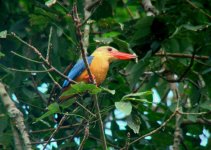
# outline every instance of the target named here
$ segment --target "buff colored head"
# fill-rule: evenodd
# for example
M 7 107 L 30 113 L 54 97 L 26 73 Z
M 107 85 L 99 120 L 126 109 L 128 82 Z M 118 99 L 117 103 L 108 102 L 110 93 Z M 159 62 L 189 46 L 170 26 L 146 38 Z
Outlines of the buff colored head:
M 99 56 L 103 58 L 109 60 L 107 61 L 111 62 L 115 60 L 127 60 L 136 58 L 136 56 L 132 54 L 121 52 L 114 48 L 109 46 L 103 46 L 98 48 L 93 52 L 92 56 Z

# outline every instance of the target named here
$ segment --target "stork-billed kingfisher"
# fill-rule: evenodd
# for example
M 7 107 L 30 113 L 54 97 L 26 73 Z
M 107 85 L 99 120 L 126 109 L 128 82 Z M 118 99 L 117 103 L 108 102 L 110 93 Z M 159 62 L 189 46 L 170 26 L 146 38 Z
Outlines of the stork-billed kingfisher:
M 87 60 L 90 67 L 90 71 L 92 72 L 93 77 L 96 81 L 96 84 L 99 85 L 105 80 L 109 67 L 109 64 L 115 60 L 127 60 L 132 59 L 137 57 L 135 55 L 122 52 L 121 52 L 114 48 L 109 46 L 104 46 L 97 48 L 92 54 L 92 55 L 87 57 Z M 72 80 L 74 80 L 78 82 L 82 82 L 88 83 L 89 81 L 89 75 L 88 75 L 84 61 L 81 59 L 79 59 L 75 65 L 73 67 L 68 74 L 68 77 Z M 63 87 L 64 90 L 62 91 L 65 91 L 70 88 L 70 82 L 67 80 L 65 80 L 62 87 Z

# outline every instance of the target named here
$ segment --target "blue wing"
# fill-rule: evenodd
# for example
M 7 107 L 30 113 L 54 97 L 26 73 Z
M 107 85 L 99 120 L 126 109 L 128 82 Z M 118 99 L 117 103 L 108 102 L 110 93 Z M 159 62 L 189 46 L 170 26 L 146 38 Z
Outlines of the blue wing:
M 85 69 L 86 67 L 84 61 L 81 59 L 79 59 L 75 65 L 73 67 L 68 74 L 68 77 L 72 80 L 76 79 Z M 89 65 L 90 65 L 92 61 L 94 56 L 88 56 L 87 58 L 86 56 Z M 68 86 L 69 85 L 69 81 L 67 80 L 65 80 L 62 86 L 63 88 Z

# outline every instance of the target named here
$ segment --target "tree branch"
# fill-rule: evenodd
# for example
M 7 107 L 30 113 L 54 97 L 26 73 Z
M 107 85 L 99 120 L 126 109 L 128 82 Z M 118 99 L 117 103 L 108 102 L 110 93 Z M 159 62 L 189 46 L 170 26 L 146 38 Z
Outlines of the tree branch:
M 88 62 L 86 58 L 86 53 L 83 46 L 82 39 L 82 34 L 80 30 L 80 26 L 81 26 L 80 22 L 80 18 L 79 18 L 76 4 L 74 4 L 73 9 L 73 18 L 76 26 L 77 36 L 79 43 L 80 51 L 81 49 L 82 58 L 85 64 L 87 72 L 89 76 L 91 83 L 96 84 L 96 82 L 92 75 L 91 70 L 90 70 Z M 98 99 L 97 95 L 93 95 L 93 98 L 95 105 L 97 116 L 97 117 L 99 120 L 99 124 L 101 136 L 103 143 L 103 149 L 106 150 L 107 150 L 106 138 L 105 137 L 104 131 L 104 127 L 101 116 L 100 111 L 99 105 L 98 103 Z
M 83 150 L 83 145 L 84 147 L 85 142 L 87 139 L 89 135 L 89 124 L 88 122 L 85 128 L 84 136 L 80 145 L 78 149 L 79 150 Z
M 59 75 L 67 80 L 71 83 L 77 83 L 76 81 L 72 80 L 66 76 L 50 64 L 44 57 L 37 48 L 36 48 L 25 41 L 23 40 L 13 32 L 10 34 L 22 43 L 29 47 L 30 48 L 35 52 L 33 53 L 36 53 L 43 62 L 45 64 Z
M 19 135 L 18 130 L 13 126 L 15 125 L 11 123 L 12 132 L 15 145 L 16 150 L 23 150 L 24 149 L 23 144 Z
M 143 135 L 140 137 L 129 143 L 129 145 L 131 145 L 146 137 L 154 134 L 160 130 L 165 126 L 166 126 L 166 125 L 170 120 L 171 122 L 171 120 L 177 113 L 177 109 L 163 124 L 154 130 L 144 135 Z
M 52 133 L 50 137 L 47 141 L 43 148 L 43 150 L 45 150 L 46 147 L 50 141 L 58 131 L 65 120 L 66 120 L 67 116 L 68 115 L 64 115 L 60 121 L 57 127 L 53 133 Z
M 145 11 L 146 11 L 148 17 L 149 16 L 155 16 L 159 14 L 158 10 L 152 5 L 151 0 L 140 0 L 140 2 Z
M 178 53 L 165 53 L 157 52 L 156 54 L 155 52 L 155 56 L 157 56 L 166 57 L 166 56 L 178 58 L 192 58 L 193 57 L 192 54 L 188 54 Z M 194 58 L 195 59 L 208 60 L 209 58 L 209 56 L 201 56 L 195 55 Z
M 24 123 L 24 120 L 22 112 L 18 109 L 17 108 L 12 100 L 9 96 L 6 90 L 4 85 L 0 82 L 0 96 L 3 103 L 7 111 L 9 116 L 15 124 L 16 127 L 20 133 L 24 144 L 25 149 L 28 150 L 32 150 L 31 143 L 30 138 L 29 140 L 29 136 L 26 130 L 26 127 Z

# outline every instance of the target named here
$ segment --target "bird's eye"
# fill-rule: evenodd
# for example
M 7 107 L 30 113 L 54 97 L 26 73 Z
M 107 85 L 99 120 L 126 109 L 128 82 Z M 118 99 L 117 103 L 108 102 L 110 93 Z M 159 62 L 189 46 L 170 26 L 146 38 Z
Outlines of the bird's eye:
M 112 48 L 109 48 L 106 50 L 111 51 L 112 51 Z

